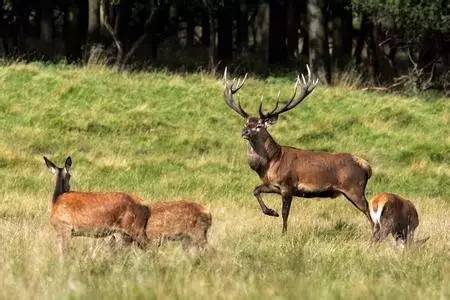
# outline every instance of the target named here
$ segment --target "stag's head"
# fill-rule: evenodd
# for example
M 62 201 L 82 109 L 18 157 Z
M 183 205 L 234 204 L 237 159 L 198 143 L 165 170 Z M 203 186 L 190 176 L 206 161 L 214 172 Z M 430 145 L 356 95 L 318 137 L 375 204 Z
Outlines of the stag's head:
M 258 111 L 259 116 L 250 116 L 242 107 L 239 101 L 234 100 L 234 95 L 241 89 L 245 82 L 247 77 L 247 73 L 241 81 L 241 79 L 229 81 L 227 78 L 227 69 L 225 69 L 224 76 L 224 98 L 227 105 L 238 114 L 245 119 L 245 125 L 242 132 L 242 137 L 249 140 L 252 140 L 258 137 L 268 135 L 267 129 L 270 125 L 275 124 L 278 119 L 279 115 L 292 109 L 304 100 L 314 89 L 318 83 L 318 79 L 313 79 L 309 66 L 306 65 L 308 73 L 306 79 L 303 74 L 297 77 L 294 87 L 293 96 L 282 104 L 280 102 L 280 93 L 279 91 L 275 107 L 269 112 L 264 112 L 263 107 L 263 98 L 262 96 Z

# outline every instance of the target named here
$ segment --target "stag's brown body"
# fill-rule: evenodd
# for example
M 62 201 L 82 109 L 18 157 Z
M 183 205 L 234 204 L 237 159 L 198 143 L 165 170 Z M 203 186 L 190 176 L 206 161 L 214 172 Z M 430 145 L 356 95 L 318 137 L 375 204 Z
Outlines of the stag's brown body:
M 390 233 L 394 237 L 397 243 L 403 246 L 409 246 L 414 240 L 414 234 L 415 230 L 419 224 L 419 219 L 418 214 L 412 202 L 397 195 L 390 193 L 380 193 L 372 198 L 369 205 L 372 219 L 374 223 L 373 240 L 375 242 L 382 242 Z
M 207 246 L 207 233 L 211 225 L 212 219 L 211 215 L 205 207 L 197 203 L 182 201 L 174 201 L 172 202 L 163 202 L 155 203 L 150 205 L 151 216 L 148 222 L 146 230 L 147 237 L 153 244 L 158 246 L 166 241 L 177 240 L 181 241 L 185 249 L 191 247 L 203 249 Z
M 224 80 L 225 84 L 224 97 L 226 104 L 245 119 L 245 125 L 241 135 L 248 141 L 248 159 L 250 167 L 256 172 L 264 183 L 254 188 L 253 192 L 264 214 L 277 217 L 278 213 L 267 207 L 261 196 L 262 193 L 276 193 L 282 196 L 283 233 L 287 231 L 287 221 L 293 196 L 309 198 L 316 197 L 336 197 L 342 194 L 357 208 L 366 215 L 369 221 L 373 226 L 365 196 L 365 189 L 367 182 L 371 175 L 370 165 L 363 159 L 348 153 L 331 153 L 296 149 L 296 148 L 278 145 L 266 129 L 276 122 L 279 115 L 294 108 L 310 94 L 317 84 L 319 80 L 313 80 L 308 66 L 308 80 L 302 74 L 303 84 L 298 76 L 294 89 L 294 96 L 279 108 L 279 97 L 274 109 L 270 112 L 264 113 L 262 107 L 262 100 L 259 109 L 259 117 L 252 117 L 242 109 L 241 104 L 232 97 L 244 84 L 246 76 L 242 81 L 238 80 L 236 86 L 234 79 L 231 84 L 227 81 L 225 69 Z M 302 86 L 301 92 L 297 95 L 298 86 Z
M 370 165 L 363 159 L 348 153 L 333 153 L 304 150 L 278 145 L 265 129 L 260 129 L 258 135 L 249 138 L 248 157 L 250 167 L 257 172 L 262 180 L 263 184 L 255 188 L 254 194 L 261 206 L 263 212 L 269 215 L 278 216 L 276 212 L 266 207 L 260 196 L 261 193 L 276 193 L 281 195 L 283 199 L 282 215 L 285 220 L 289 214 L 290 204 L 293 196 L 308 198 L 321 197 L 334 198 L 342 194 L 356 207 L 370 219 L 365 193 L 366 184 L 371 175 Z M 284 221 L 283 231 L 287 230 L 287 225 Z

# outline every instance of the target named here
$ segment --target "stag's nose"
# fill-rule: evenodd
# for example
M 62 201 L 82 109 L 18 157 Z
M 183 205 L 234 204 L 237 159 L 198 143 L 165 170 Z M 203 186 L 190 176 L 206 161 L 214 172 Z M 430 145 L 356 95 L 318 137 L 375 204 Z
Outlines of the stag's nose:
M 249 136 L 250 134 L 250 130 L 249 130 L 246 128 L 245 127 L 242 131 L 241 136 L 245 138 Z

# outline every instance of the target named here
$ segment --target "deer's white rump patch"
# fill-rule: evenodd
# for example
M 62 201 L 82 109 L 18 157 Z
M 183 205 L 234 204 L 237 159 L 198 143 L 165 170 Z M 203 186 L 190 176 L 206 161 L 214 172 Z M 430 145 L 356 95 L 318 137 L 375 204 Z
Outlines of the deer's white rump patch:
M 378 205 L 375 211 L 374 208 L 371 204 L 370 207 L 370 214 L 372 221 L 376 224 L 380 224 L 381 216 L 384 207 L 384 203 Z

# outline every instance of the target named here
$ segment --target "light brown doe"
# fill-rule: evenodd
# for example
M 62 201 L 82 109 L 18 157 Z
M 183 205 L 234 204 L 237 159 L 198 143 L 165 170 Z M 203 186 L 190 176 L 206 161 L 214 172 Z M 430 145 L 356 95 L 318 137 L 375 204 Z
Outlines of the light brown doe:
M 146 232 L 148 238 L 154 246 L 158 246 L 168 241 L 181 241 L 184 249 L 186 250 L 194 248 L 200 250 L 206 250 L 207 244 L 207 233 L 211 225 L 212 221 L 211 215 L 205 207 L 197 203 L 184 201 L 175 201 L 171 202 L 160 202 L 149 205 L 151 216 L 148 222 Z
M 140 199 L 125 193 L 115 192 L 70 192 L 70 169 L 73 161 L 68 157 L 63 168 L 59 168 L 51 161 L 44 157 L 45 162 L 48 168 L 56 177 L 56 184 L 51 204 L 51 210 L 50 223 L 56 230 L 59 246 L 59 250 L 62 256 L 68 247 L 68 243 L 71 237 L 78 236 L 103 237 L 116 233 L 120 233 L 125 236 L 128 240 L 132 240 L 142 247 L 147 243 L 145 231 L 150 214 L 148 207 L 142 204 Z

